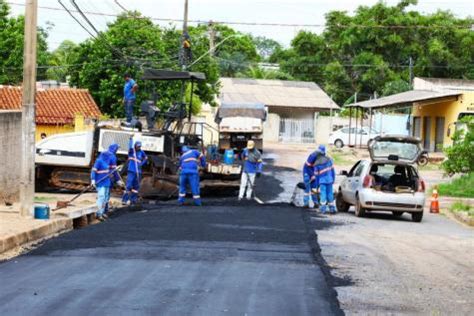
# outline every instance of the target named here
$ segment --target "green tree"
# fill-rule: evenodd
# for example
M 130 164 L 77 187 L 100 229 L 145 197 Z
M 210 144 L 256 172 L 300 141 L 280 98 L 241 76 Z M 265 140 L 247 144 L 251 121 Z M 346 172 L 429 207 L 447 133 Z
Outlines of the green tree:
M 6 1 L 0 0 L 0 84 L 10 84 L 14 85 L 22 83 L 23 65 L 24 28 L 24 16 L 10 17 L 10 9 Z M 47 46 L 46 42 L 47 34 L 43 29 L 38 28 L 37 49 L 37 65 L 46 65 L 48 59 Z M 38 78 L 44 78 L 45 69 L 39 68 L 37 75 Z
M 74 67 L 73 64 L 78 57 L 77 54 L 78 54 L 77 49 L 78 45 L 73 42 L 69 40 L 66 40 L 61 43 L 57 49 L 52 52 L 49 61 L 50 69 L 49 67 L 46 73 L 48 78 L 54 80 L 61 82 L 66 82 L 70 68 Z
M 469 116 L 462 119 L 459 123 L 466 127 L 464 128 L 459 128 L 454 134 L 452 138 L 453 140 L 453 145 L 444 149 L 447 159 L 442 163 L 442 167 L 448 174 L 463 173 L 470 173 L 474 172 L 474 118 Z
M 253 38 L 253 41 L 255 45 L 259 55 L 263 62 L 264 61 L 268 61 L 271 56 L 278 50 L 279 50 L 283 49 L 280 43 L 272 39 L 262 36 L 258 36 Z
M 241 73 L 237 73 L 236 76 L 242 78 L 262 79 L 275 80 L 293 80 L 293 78 L 288 74 L 276 69 L 267 69 L 260 67 L 257 65 L 253 66 L 250 66 L 245 72 Z
M 74 63 L 82 66 L 70 69 L 71 84 L 81 87 L 88 88 L 103 112 L 116 117 L 123 117 L 124 113 L 122 101 L 123 95 L 123 74 L 129 72 L 139 84 L 137 103 L 149 98 L 155 88 L 160 96 L 160 106 L 165 110 L 172 102 L 181 101 L 181 82 L 162 82 L 140 81 L 144 68 L 171 69 L 179 70 L 178 55 L 180 47 L 180 33 L 173 28 L 165 29 L 153 24 L 151 20 L 142 16 L 137 12 L 127 12 L 108 25 L 107 29 L 96 38 L 90 39 L 80 44 L 77 50 L 77 56 Z M 206 82 L 197 84 L 195 91 L 200 101 L 213 103 L 218 89 L 218 79 L 217 66 L 209 57 L 204 59 L 192 67 L 192 71 L 201 71 L 205 73 L 207 78 Z M 198 36 L 191 39 L 195 56 L 205 52 L 208 49 Z
M 295 79 L 314 81 L 324 87 L 335 99 L 341 105 L 355 92 L 370 95 L 405 91 L 407 86 L 401 82 L 409 82 L 409 59 L 414 61 L 413 71 L 415 76 L 449 78 L 474 79 L 474 33 L 470 29 L 474 22 L 472 17 L 461 19 L 456 17 L 448 11 L 438 11 L 432 14 L 424 14 L 409 10 L 410 5 L 417 4 L 417 0 L 403 0 L 393 7 L 381 1 L 372 6 L 359 6 L 354 15 L 350 15 L 345 11 L 331 11 L 326 16 L 326 28 L 321 35 L 303 31 L 296 36 L 287 50 L 276 50 L 270 58 L 271 62 L 279 62 L 282 69 L 292 75 Z

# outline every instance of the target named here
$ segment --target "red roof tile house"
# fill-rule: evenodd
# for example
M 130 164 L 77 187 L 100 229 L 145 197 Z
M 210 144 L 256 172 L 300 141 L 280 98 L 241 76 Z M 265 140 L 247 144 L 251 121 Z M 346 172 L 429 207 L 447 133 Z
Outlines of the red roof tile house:
M 84 120 L 98 119 L 101 115 L 99 108 L 88 91 L 89 90 L 83 89 L 63 88 L 59 89 L 37 90 L 36 97 L 36 138 L 38 141 L 43 133 L 49 136 L 54 134 L 78 131 L 84 130 Z M 21 110 L 21 87 L 0 86 L 0 110 Z

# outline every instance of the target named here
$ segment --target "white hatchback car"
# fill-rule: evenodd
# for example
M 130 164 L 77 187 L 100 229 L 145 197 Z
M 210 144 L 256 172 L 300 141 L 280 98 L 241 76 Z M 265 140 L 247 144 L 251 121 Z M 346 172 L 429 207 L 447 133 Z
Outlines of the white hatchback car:
M 329 134 L 328 144 L 332 144 L 338 148 L 350 145 L 350 146 L 362 144 L 363 146 L 367 145 L 368 141 L 380 135 L 380 133 L 374 129 L 366 126 L 361 127 L 350 127 L 344 127 Z
M 394 216 L 400 216 L 405 212 L 410 213 L 414 222 L 421 222 L 425 201 L 425 182 L 421 179 L 415 166 L 422 149 L 419 138 L 394 135 L 386 135 L 377 137 L 368 143 L 368 149 L 372 160 L 361 160 L 356 163 L 349 172 L 344 171 L 340 174 L 347 177 L 340 183 L 336 197 L 336 204 L 338 211 L 346 212 L 351 205 L 355 205 L 355 215 L 362 218 L 367 211 L 391 211 Z

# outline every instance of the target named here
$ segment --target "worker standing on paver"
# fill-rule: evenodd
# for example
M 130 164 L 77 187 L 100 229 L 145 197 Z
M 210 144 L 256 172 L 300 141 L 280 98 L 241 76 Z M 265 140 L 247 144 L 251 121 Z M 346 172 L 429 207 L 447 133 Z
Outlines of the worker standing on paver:
M 132 79 L 130 74 L 126 73 L 124 76 L 125 83 L 124 86 L 124 93 L 123 102 L 125 110 L 126 118 L 126 122 L 130 124 L 133 118 L 134 106 L 136 99 L 136 93 L 138 89 L 138 86 L 134 80 Z
M 320 196 L 320 210 L 322 214 L 326 213 L 329 206 L 329 211 L 332 215 L 336 213 L 336 209 L 334 203 L 333 185 L 335 181 L 335 171 L 332 159 L 326 155 L 326 148 L 324 145 L 320 145 L 318 149 L 321 155 L 315 162 L 314 173 L 316 177 L 316 185 L 319 186 Z
M 109 146 L 107 151 L 100 153 L 103 159 L 108 162 L 109 166 L 109 176 L 111 180 L 110 183 L 110 187 L 109 194 L 106 201 L 105 212 L 104 210 L 103 217 L 108 218 L 107 212 L 108 212 L 110 205 L 109 206 L 110 200 L 110 193 L 112 189 L 114 184 L 116 184 L 121 187 L 126 187 L 121 179 L 121 178 L 117 169 L 117 159 L 116 154 L 120 146 L 114 143 Z
M 105 210 L 108 199 L 110 195 L 111 180 L 109 175 L 110 171 L 109 167 L 109 163 L 104 156 L 100 155 L 96 160 L 92 169 L 91 174 L 91 184 L 97 191 L 97 205 L 98 209 L 96 213 L 96 218 L 101 221 L 105 220 L 104 215 Z
M 256 177 L 260 177 L 262 170 L 263 165 L 262 160 L 262 156 L 259 150 L 255 146 L 255 142 L 251 140 L 247 141 L 247 146 L 242 152 L 241 157 L 244 162 L 243 170 L 241 178 L 240 188 L 238 198 L 239 202 L 244 197 L 244 193 L 246 193 L 246 199 L 249 200 L 251 199 L 253 189 L 255 182 Z
M 318 187 L 316 182 L 315 169 L 314 167 L 317 159 L 323 155 L 318 149 L 309 155 L 303 167 L 303 180 L 305 187 L 304 196 L 303 201 L 304 207 L 310 207 L 310 195 L 315 207 L 318 207 L 318 202 L 317 191 Z
M 143 150 L 141 150 L 142 143 L 139 140 L 134 143 L 132 134 L 129 140 L 128 165 L 127 179 L 126 186 L 126 190 L 122 198 L 122 204 L 126 204 L 130 201 L 131 205 L 137 203 L 138 199 L 138 195 L 140 186 L 140 182 L 142 179 L 142 168 L 147 162 L 148 157 Z
M 191 149 L 186 146 L 182 146 L 182 154 L 179 161 L 179 194 L 178 201 L 179 205 L 184 205 L 187 189 L 187 183 L 190 187 L 193 195 L 193 201 L 196 206 L 201 206 L 202 204 L 200 194 L 200 188 L 199 167 L 205 168 L 206 164 L 206 160 L 203 154 L 198 151 L 199 150 Z

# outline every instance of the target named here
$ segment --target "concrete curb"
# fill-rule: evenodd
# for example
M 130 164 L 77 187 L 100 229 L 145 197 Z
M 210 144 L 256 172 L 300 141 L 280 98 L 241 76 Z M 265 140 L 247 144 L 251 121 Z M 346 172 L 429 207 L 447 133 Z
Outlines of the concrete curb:
M 53 219 L 55 220 L 47 221 L 44 225 L 35 228 L 29 231 L 25 231 L 17 233 L 18 234 L 8 236 L 0 241 L 0 254 L 13 249 L 22 245 L 46 238 L 55 234 L 70 230 L 73 228 L 73 223 L 72 219 Z

